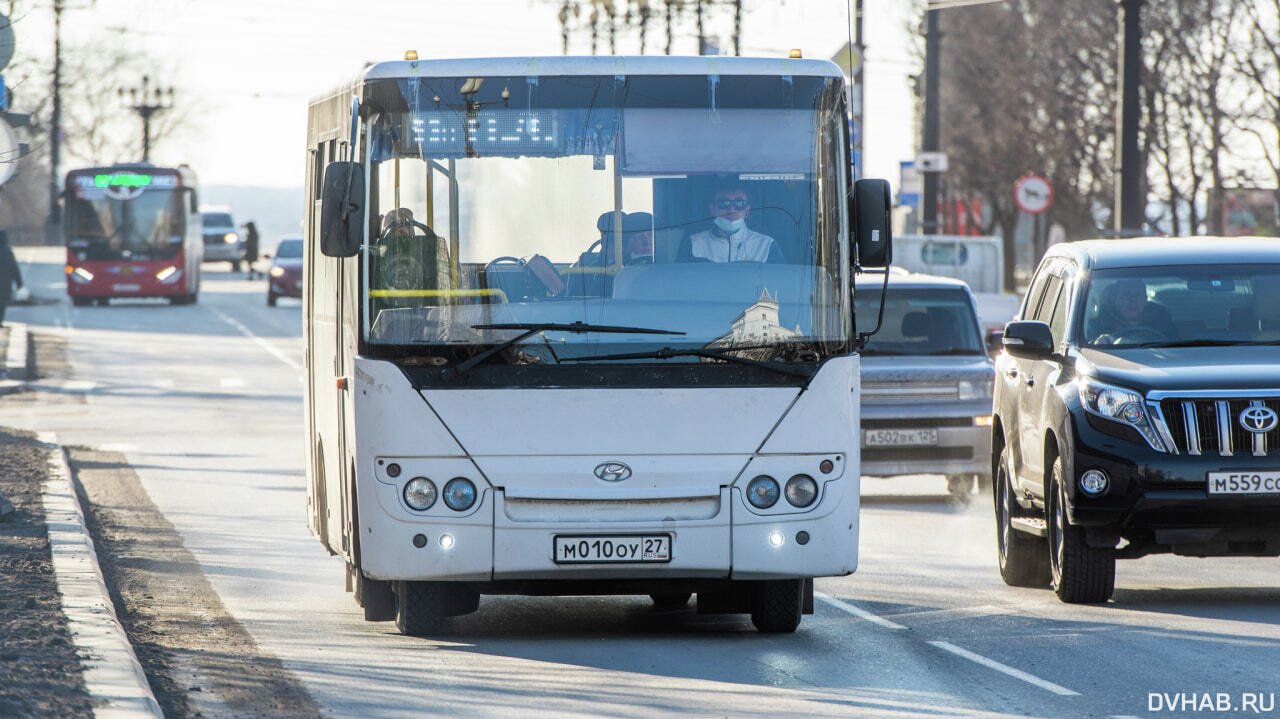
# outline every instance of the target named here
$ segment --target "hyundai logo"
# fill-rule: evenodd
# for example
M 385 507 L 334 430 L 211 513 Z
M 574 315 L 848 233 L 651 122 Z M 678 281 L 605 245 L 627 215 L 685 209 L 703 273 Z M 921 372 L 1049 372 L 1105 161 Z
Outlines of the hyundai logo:
M 1275 428 L 1280 420 L 1275 411 L 1267 407 L 1255 405 L 1247 408 L 1239 415 L 1239 421 L 1242 427 L 1252 433 L 1260 434 L 1268 432 Z
M 612 482 L 619 482 L 627 479 L 631 476 L 632 472 L 629 466 L 621 462 L 605 462 L 596 466 L 594 470 L 595 476 L 602 480 Z

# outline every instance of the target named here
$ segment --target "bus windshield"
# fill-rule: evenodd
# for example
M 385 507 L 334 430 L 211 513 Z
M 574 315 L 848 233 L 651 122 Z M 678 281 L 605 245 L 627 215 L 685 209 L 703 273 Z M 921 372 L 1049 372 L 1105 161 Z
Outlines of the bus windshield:
M 66 206 L 67 222 L 67 248 L 79 261 L 136 261 L 173 259 L 182 249 L 185 230 L 184 198 L 174 176 L 128 176 L 133 177 L 147 177 L 151 184 L 143 187 L 137 179 L 128 184 L 109 184 L 115 176 L 73 175 L 70 181 Z
M 847 257 L 840 241 L 845 176 L 844 111 L 837 77 L 694 76 L 413 78 L 370 81 L 366 88 L 370 239 L 363 257 L 363 334 L 370 347 L 493 347 L 520 334 L 521 330 L 483 325 L 581 324 L 663 329 L 673 334 L 556 332 L 530 337 L 507 361 L 549 362 L 660 349 L 751 348 L 772 361 L 808 361 L 845 352 L 851 321 L 849 297 L 837 290 L 847 279 Z M 696 363 L 706 357 L 677 355 L 663 360 Z

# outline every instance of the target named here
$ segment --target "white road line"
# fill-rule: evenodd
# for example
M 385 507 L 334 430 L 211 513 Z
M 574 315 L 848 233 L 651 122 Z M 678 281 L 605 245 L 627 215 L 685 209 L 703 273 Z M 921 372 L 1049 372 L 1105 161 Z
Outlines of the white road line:
M 304 367 L 255 334 L 244 325 L 216 308 L 209 307 L 210 311 L 254 342 L 288 366 L 293 369 L 301 371 Z
M 1079 696 L 1079 693 L 1009 666 L 944 641 L 929 641 L 931 645 L 1010 676 L 1063 696 Z
M 116 452 L 121 453 L 136 452 L 138 448 L 136 444 L 128 443 L 109 443 L 100 445 L 98 449 L 102 451 Z
M 87 393 L 92 391 L 98 386 L 96 382 L 88 380 L 70 380 L 62 383 L 61 387 L 64 391 L 71 392 L 82 392 Z
M 893 622 L 841 600 L 820 592 L 815 592 L 814 597 L 830 605 L 848 613 L 886 628 L 900 630 L 908 629 L 906 626 Z
M 225 389 L 242 388 L 246 386 L 246 382 L 243 378 L 235 377 L 225 377 L 220 379 L 219 383 L 221 388 Z

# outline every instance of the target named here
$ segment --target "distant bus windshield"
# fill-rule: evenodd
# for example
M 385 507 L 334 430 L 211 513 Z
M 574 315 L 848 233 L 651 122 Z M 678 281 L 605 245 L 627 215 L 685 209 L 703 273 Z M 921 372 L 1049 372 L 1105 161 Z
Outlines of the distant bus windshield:
M 70 178 L 66 203 L 68 251 L 80 261 L 163 260 L 174 258 L 182 249 L 185 230 L 184 196 L 174 177 L 130 175 L 127 181 L 115 175 L 74 175 Z M 152 182 L 143 185 L 137 177 L 145 177 Z
M 414 78 L 370 82 L 365 97 L 371 120 L 368 137 L 371 237 L 364 281 L 370 301 L 364 335 L 374 344 L 494 345 L 515 334 L 510 330 L 476 330 L 485 323 L 576 322 L 658 328 L 684 334 L 595 336 L 578 333 L 555 337 L 557 360 L 606 352 L 600 343 L 626 344 L 629 351 L 666 347 L 801 346 L 805 357 L 832 355 L 845 345 L 849 324 L 849 299 L 836 291 L 848 270 L 841 259 L 839 211 L 847 153 L 843 148 L 844 115 L 838 78 L 811 76 L 695 76 Z M 529 353 L 545 351 L 546 342 L 526 347 Z

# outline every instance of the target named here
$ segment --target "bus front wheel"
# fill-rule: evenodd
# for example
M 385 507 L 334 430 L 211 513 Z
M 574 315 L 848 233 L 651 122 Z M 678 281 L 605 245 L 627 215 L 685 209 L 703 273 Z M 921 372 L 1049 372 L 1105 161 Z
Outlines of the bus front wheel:
M 405 581 L 394 581 L 396 606 L 395 615 L 396 626 L 402 634 L 413 636 L 423 636 L 438 632 L 444 627 L 445 618 L 474 612 L 478 608 L 479 594 L 456 582 Z
M 804 579 L 765 580 L 756 584 L 752 603 L 751 620 L 757 630 L 762 633 L 789 633 L 795 631 L 800 622 L 804 606 Z

